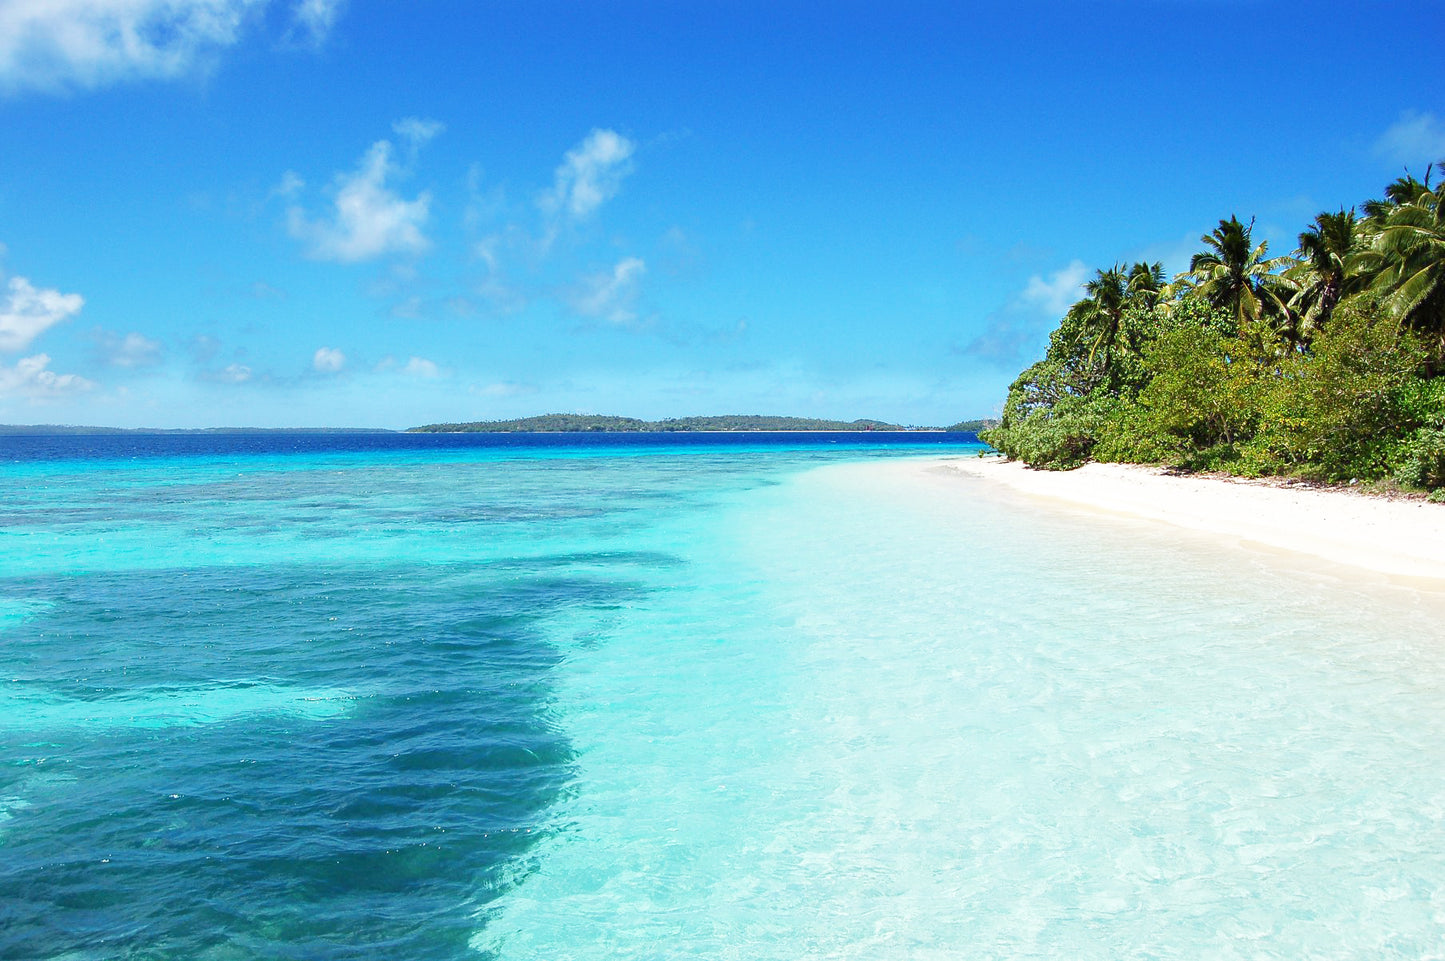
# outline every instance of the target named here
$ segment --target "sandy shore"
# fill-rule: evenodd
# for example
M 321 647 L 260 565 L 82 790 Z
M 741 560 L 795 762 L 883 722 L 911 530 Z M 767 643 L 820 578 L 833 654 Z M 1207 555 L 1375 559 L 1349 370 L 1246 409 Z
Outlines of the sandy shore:
M 1445 580 L 1445 506 L 1412 500 L 1390 500 L 1343 491 L 1285 487 L 1210 477 L 1174 476 L 1153 468 L 1095 463 L 1070 472 L 1036 471 L 1000 458 L 970 458 L 940 460 L 935 467 L 984 478 L 1030 496 L 1157 521 L 1259 545 L 1297 552 L 1390 575 Z

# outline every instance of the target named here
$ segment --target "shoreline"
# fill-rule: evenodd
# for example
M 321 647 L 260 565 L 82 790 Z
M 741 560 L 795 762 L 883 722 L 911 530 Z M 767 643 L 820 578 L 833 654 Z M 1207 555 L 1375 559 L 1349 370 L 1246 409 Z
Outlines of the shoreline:
M 1420 500 L 1392 500 L 1340 490 L 1287 487 L 1212 477 L 1168 474 L 1165 470 L 1146 466 L 1092 463 L 1068 472 L 1039 471 L 1001 458 L 965 458 L 931 459 L 928 469 L 984 480 L 1030 497 L 1106 513 L 1126 515 L 1269 548 L 1283 550 L 1386 575 L 1445 582 L 1445 506 Z

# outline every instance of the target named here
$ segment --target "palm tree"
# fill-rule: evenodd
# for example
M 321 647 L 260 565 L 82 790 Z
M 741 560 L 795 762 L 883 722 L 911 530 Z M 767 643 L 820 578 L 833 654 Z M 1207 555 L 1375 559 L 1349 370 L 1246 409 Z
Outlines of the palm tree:
M 1252 246 L 1252 222 L 1247 226 L 1233 216 L 1228 220 L 1221 220 L 1215 230 L 1200 237 L 1207 249 L 1194 255 L 1191 259 L 1188 271 L 1175 281 L 1187 296 L 1201 298 L 1211 306 L 1225 311 L 1233 318 L 1239 331 L 1267 316 L 1287 320 L 1288 311 L 1280 292 L 1275 271 L 1288 263 L 1286 258 L 1266 259 L 1267 240 Z
M 1385 188 L 1385 198 L 1365 201 L 1360 207 L 1368 220 L 1375 221 L 1384 220 L 1394 210 L 1402 205 L 1417 203 L 1427 194 L 1431 192 L 1430 181 L 1432 167 L 1427 166 L 1425 178 L 1423 181 L 1417 179 L 1407 171 L 1402 177 L 1398 178 Z
M 1127 292 L 1130 303 L 1146 308 L 1154 308 L 1165 295 L 1166 286 L 1164 270 L 1162 262 L 1135 262 L 1130 269 L 1127 281 Z
M 1113 344 L 1118 335 L 1123 314 L 1128 298 L 1128 279 L 1120 265 L 1116 264 L 1107 270 L 1096 270 L 1096 277 L 1085 284 L 1086 297 L 1076 303 L 1069 309 L 1065 319 L 1077 328 L 1076 339 L 1087 338 L 1091 341 L 1088 359 L 1091 365 L 1097 352 L 1102 348 L 1104 355 L 1104 363 L 1107 368 Z
M 1299 247 L 1295 255 L 1299 263 L 1286 271 L 1286 276 L 1296 287 L 1289 305 L 1296 319 L 1295 340 L 1305 343 L 1327 323 L 1341 297 L 1347 292 L 1346 287 L 1354 278 L 1346 267 L 1359 242 L 1358 222 L 1354 211 L 1341 209 L 1338 213 L 1321 212 L 1310 227 L 1298 235 Z
M 1370 280 L 1370 289 L 1380 294 L 1382 304 L 1400 324 L 1435 335 L 1445 352 L 1445 182 L 1430 190 L 1428 174 L 1408 200 L 1379 208 L 1372 216 L 1372 236 L 1368 247 L 1353 258 L 1351 264 Z M 1445 162 L 1438 167 L 1445 175 Z

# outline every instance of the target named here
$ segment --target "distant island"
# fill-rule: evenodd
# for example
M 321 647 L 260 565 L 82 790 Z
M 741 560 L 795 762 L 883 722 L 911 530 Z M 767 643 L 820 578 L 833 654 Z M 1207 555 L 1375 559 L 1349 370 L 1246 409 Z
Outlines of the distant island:
M 935 428 L 909 427 L 872 420 L 857 420 L 850 422 L 808 418 L 752 415 L 735 415 L 674 418 L 652 421 L 620 416 L 565 414 L 549 414 L 519 419 L 461 423 L 440 423 L 411 428 L 410 432 L 677 432 L 702 431 L 890 431 L 939 430 Z
M 356 433 L 362 434 L 396 433 L 388 428 L 312 427 L 261 428 L 251 427 L 177 428 L 124 428 L 77 425 L 12 425 L 0 424 L 0 436 L 118 435 L 151 434 L 179 435 L 186 434 L 267 434 L 271 433 L 330 434 Z
M 849 422 L 811 418 L 755 415 L 700 416 L 649 421 L 636 418 L 605 415 L 549 414 L 510 420 L 432 424 L 406 429 L 410 433 L 524 432 L 687 432 L 723 431 L 753 432 L 822 431 L 857 432 L 976 432 L 999 426 L 996 419 L 965 420 L 944 428 L 899 425 L 875 420 L 861 419 Z M 384 428 L 320 427 L 259 428 L 255 427 L 171 428 L 124 428 L 97 426 L 44 424 L 38 425 L 0 424 L 0 436 L 249 434 L 284 433 L 307 434 L 377 434 L 398 432 Z
M 995 418 L 986 418 L 982 419 L 964 420 L 943 429 L 949 432 L 977 432 L 998 427 L 1001 422 Z

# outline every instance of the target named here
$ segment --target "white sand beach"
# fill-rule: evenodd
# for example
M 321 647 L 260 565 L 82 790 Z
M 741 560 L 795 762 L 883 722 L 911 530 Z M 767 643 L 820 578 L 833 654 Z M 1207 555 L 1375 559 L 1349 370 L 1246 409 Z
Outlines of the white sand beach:
M 1162 469 L 1129 465 L 1091 464 L 1069 472 L 1032 470 L 1020 463 L 996 458 L 969 457 L 935 461 L 933 468 L 983 478 L 1027 495 L 1095 510 L 1130 515 L 1278 549 L 1293 551 L 1394 576 L 1445 580 L 1445 505 L 1406 499 L 1389 499 L 1342 490 L 1279 485 L 1239 479 L 1168 474 Z

